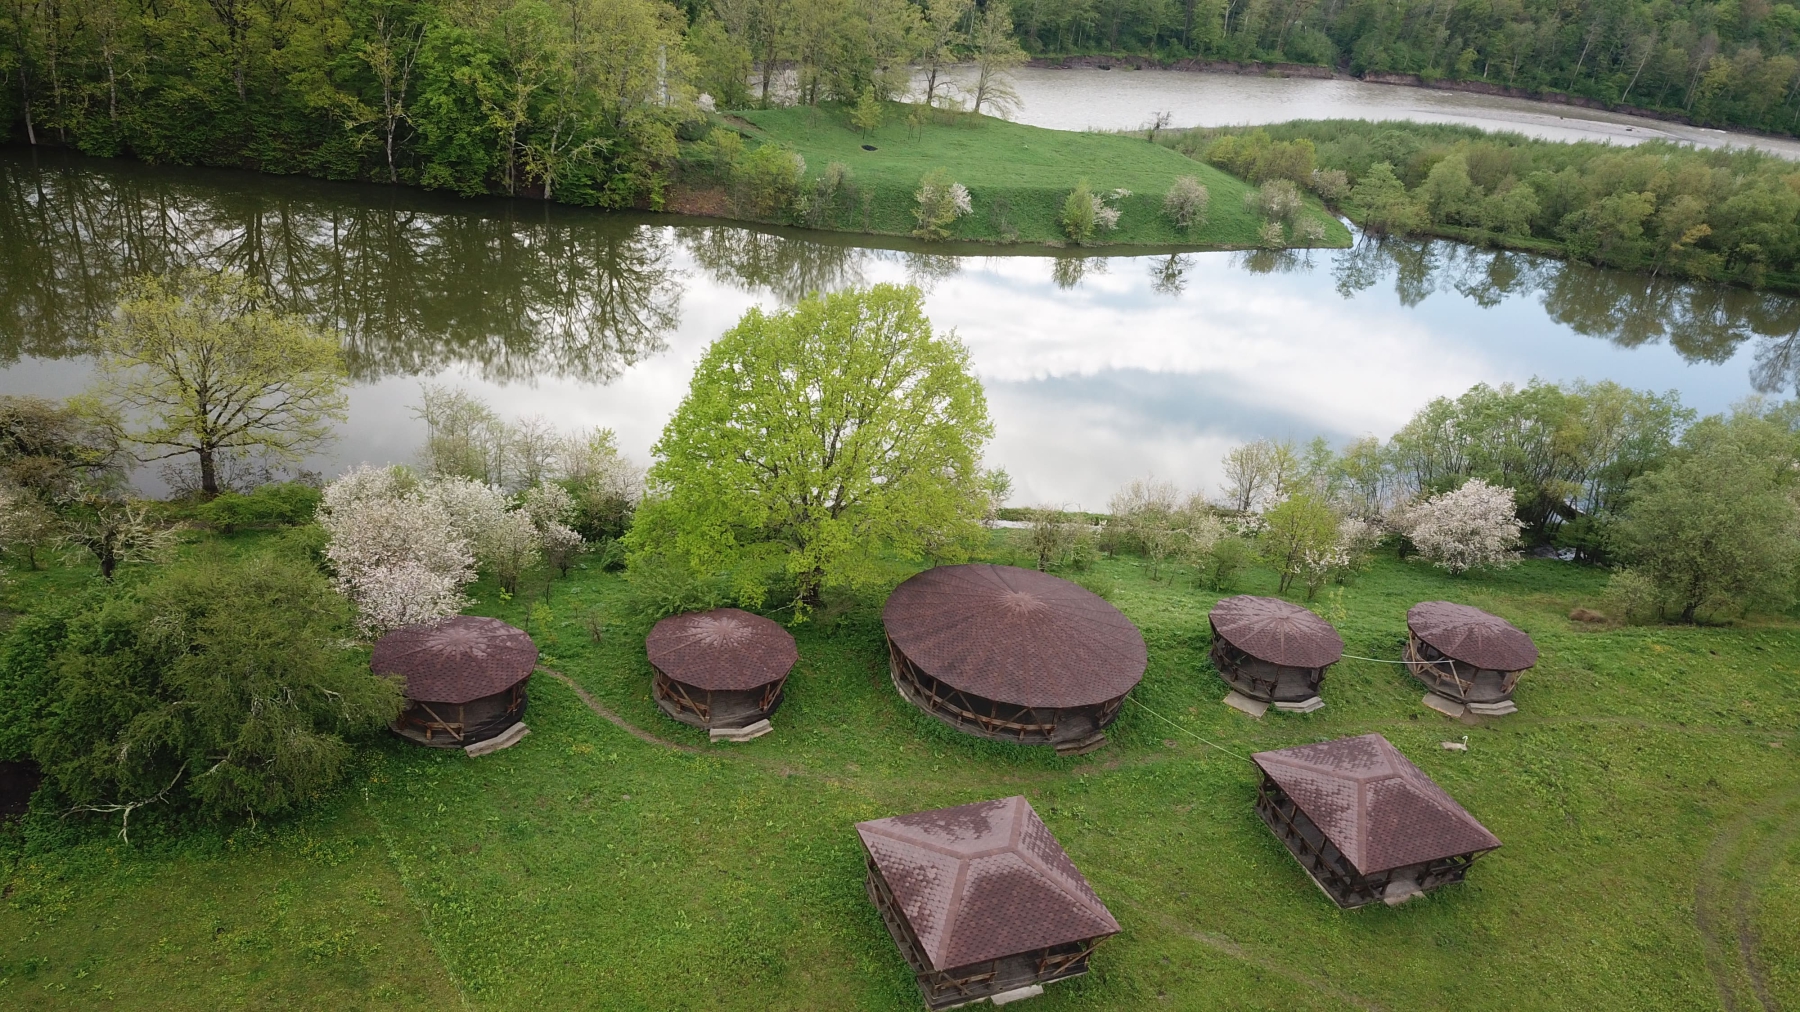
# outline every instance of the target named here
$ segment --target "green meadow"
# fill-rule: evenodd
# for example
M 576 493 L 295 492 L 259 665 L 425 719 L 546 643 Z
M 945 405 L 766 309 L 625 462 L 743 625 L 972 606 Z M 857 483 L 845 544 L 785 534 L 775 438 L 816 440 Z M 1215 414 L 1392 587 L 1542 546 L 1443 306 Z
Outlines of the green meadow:
M 1149 669 L 1102 750 L 1076 759 L 964 737 L 903 703 L 888 682 L 877 596 L 837 601 L 795 632 L 801 655 L 771 736 L 718 746 L 654 708 L 642 642 L 649 623 L 630 617 L 624 580 L 593 568 L 554 582 L 532 628 L 554 675 L 532 678 L 527 739 L 480 760 L 380 740 L 345 792 L 297 821 L 181 829 L 146 815 L 125 845 L 112 824 L 39 811 L 6 829 L 0 925 L 0 1007 L 22 1009 L 920 1009 L 909 974 L 864 895 L 855 820 L 1024 793 L 1123 925 L 1082 979 L 1052 985 L 1031 1009 L 1694 1010 L 1800 1004 L 1800 740 L 1800 629 L 1787 621 L 1725 628 L 1622 627 L 1571 622 L 1568 611 L 1597 597 L 1604 572 L 1540 559 L 1491 576 L 1457 578 L 1386 555 L 1352 585 L 1314 601 L 1358 656 L 1396 658 L 1410 604 L 1440 597 L 1490 608 L 1534 635 L 1543 659 L 1520 683 L 1518 715 L 1463 724 L 1422 708 L 1422 689 L 1394 665 L 1345 659 L 1327 677 L 1324 711 L 1254 720 L 1220 705 L 1226 690 L 1207 664 L 1209 593 L 1177 571 L 1152 580 L 1140 559 L 1102 559 L 1094 572 L 1149 641 Z M 1371 731 L 1384 734 L 1500 837 L 1504 848 L 1477 863 L 1466 882 L 1400 907 L 1337 911 L 1254 815 L 1251 752 Z M 15 611 L 95 578 L 85 569 L 12 574 Z M 474 610 L 527 624 L 527 595 L 506 601 L 484 581 Z M 1272 594 L 1274 574 L 1252 570 L 1240 590 Z M 259 535 L 209 539 L 252 551 Z M 998 533 L 993 558 L 1020 557 Z
M 1122 211 L 1117 229 L 1097 235 L 1092 244 L 1227 249 L 1256 247 L 1262 219 L 1243 203 L 1252 185 L 1146 139 L 1110 133 L 1049 130 L 987 116 L 934 112 L 916 129 L 904 119 L 910 106 L 889 103 L 883 125 L 865 135 L 850 124 L 847 111 L 836 107 L 794 107 L 742 111 L 724 118 L 754 144 L 775 143 L 791 148 L 805 159 L 809 178 L 816 178 L 835 162 L 848 167 L 856 193 L 820 223 L 830 229 L 905 236 L 915 230 L 916 193 L 923 175 L 941 167 L 970 190 L 972 211 L 952 226 L 952 240 L 1065 245 L 1067 238 L 1059 220 L 1065 198 L 1085 178 L 1097 195 L 1125 189 L 1131 195 L 1114 202 Z M 1206 224 L 1189 230 L 1179 229 L 1161 210 L 1169 187 L 1181 176 L 1195 176 L 1211 197 Z M 1325 226 L 1325 245 L 1342 248 L 1351 244 L 1348 229 L 1309 195 L 1306 213 Z

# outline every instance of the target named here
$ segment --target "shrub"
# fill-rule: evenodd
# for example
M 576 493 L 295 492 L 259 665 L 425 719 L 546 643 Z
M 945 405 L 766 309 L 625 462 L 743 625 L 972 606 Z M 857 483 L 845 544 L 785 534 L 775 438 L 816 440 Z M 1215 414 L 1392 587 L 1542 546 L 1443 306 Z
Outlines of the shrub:
M 1294 494 L 1267 512 L 1258 540 L 1263 558 L 1280 576 L 1278 592 L 1286 593 L 1295 578 L 1306 573 L 1310 585 L 1312 571 L 1328 572 L 1339 546 L 1339 519 L 1324 502 L 1308 494 Z
M 1229 591 L 1236 588 L 1238 578 L 1252 563 L 1255 553 L 1251 543 L 1240 536 L 1228 535 L 1218 539 L 1198 561 L 1200 580 L 1206 588 L 1217 591 Z
M 964 186 L 951 178 L 947 170 L 940 168 L 931 171 L 922 178 L 920 187 L 915 196 L 917 207 L 913 213 L 918 225 L 912 235 L 925 240 L 940 240 L 948 238 L 950 226 L 959 218 L 972 213 L 971 195 Z
M 1096 227 L 1095 211 L 1096 200 L 1087 181 L 1082 179 L 1065 200 L 1059 221 L 1069 239 L 1078 244 L 1086 244 L 1092 240 Z
M 1265 249 L 1283 249 L 1287 246 L 1285 231 L 1281 223 L 1276 221 L 1269 221 L 1262 224 L 1258 230 L 1258 245 Z
M 1193 176 L 1184 176 L 1177 179 L 1165 195 L 1163 209 L 1178 228 L 1190 229 L 1202 226 L 1206 223 L 1210 198 L 1209 190 Z
M 240 527 L 263 526 L 294 526 L 310 522 L 322 500 L 322 490 L 300 482 L 268 483 L 247 494 L 225 492 L 196 509 L 195 514 L 200 521 L 218 530 L 229 533 Z
M 52 661 L 55 706 L 44 720 L 32 750 L 48 777 L 82 810 L 118 812 L 128 821 L 131 811 L 161 798 L 217 815 L 269 815 L 313 803 L 341 780 L 351 753 L 348 739 L 375 731 L 399 713 L 400 688 L 368 670 L 365 656 L 340 648 L 350 615 L 321 575 L 296 562 L 259 556 L 241 560 L 212 560 L 171 569 L 135 593 L 117 595 L 69 619 L 66 638 Z
M 1294 183 L 1286 179 L 1275 179 L 1264 183 L 1256 189 L 1246 192 L 1244 199 L 1247 207 L 1271 222 L 1291 223 L 1304 209 L 1304 200 Z
M 806 167 L 804 159 L 793 151 L 771 144 L 765 144 L 755 149 L 741 159 L 733 176 L 740 192 L 740 199 L 752 214 L 767 219 L 781 219 L 794 205 L 801 192 Z
M 1481 478 L 1472 478 L 1457 489 L 1433 496 L 1401 511 L 1396 523 L 1426 560 L 1454 574 L 1485 566 L 1504 566 L 1516 561 L 1521 522 L 1517 517 L 1513 490 L 1491 485 Z
M 1347 173 L 1341 169 L 1317 169 L 1312 174 L 1310 185 L 1314 192 L 1328 203 L 1336 204 L 1351 192 L 1351 188 Z

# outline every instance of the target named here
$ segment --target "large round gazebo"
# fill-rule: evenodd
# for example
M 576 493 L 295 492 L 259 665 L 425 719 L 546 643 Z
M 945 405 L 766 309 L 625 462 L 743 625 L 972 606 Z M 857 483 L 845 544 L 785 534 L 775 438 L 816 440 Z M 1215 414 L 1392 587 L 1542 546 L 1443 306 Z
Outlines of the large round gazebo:
M 1536 664 L 1539 652 L 1529 636 L 1506 621 L 1479 609 L 1442 600 L 1417 604 L 1407 612 L 1409 635 L 1404 655 L 1409 670 L 1437 696 L 1478 715 L 1503 715 L 1518 711 L 1512 697 L 1520 673 Z
M 938 567 L 911 577 L 894 590 L 883 609 L 892 678 L 902 696 L 946 723 L 972 735 L 1006 742 L 1053 745 L 1059 753 L 1074 754 L 1100 747 L 1128 692 L 1141 680 L 1147 661 L 1146 643 L 1136 627 L 1106 601 L 1078 585 L 1038 571 L 990 564 Z
M 668 616 L 655 624 L 646 641 L 646 650 L 653 669 L 653 695 L 660 708 L 671 718 L 693 726 L 709 729 L 740 729 L 768 719 L 781 702 L 786 679 L 798 658 L 794 638 L 775 621 L 733 608 Z
M 376 673 L 404 678 L 405 707 L 391 729 L 410 740 L 431 747 L 464 748 L 507 735 L 517 736 L 523 733 L 521 721 L 526 705 L 526 682 L 536 664 L 538 652 L 528 634 L 495 618 L 456 616 L 438 622 L 402 627 L 383 636 L 373 647 L 371 667 Z
M 1309 713 L 1325 706 L 1318 692 L 1326 669 L 1343 655 L 1343 642 L 1333 626 L 1305 608 L 1277 598 L 1241 595 L 1220 600 L 1208 615 L 1214 639 L 1210 656 L 1221 678 L 1239 694 L 1289 712 Z

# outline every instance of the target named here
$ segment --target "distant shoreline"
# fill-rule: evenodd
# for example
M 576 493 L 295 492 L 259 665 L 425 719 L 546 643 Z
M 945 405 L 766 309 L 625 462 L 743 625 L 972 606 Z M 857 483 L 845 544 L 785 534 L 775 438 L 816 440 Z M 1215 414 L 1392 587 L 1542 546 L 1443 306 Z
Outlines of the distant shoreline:
M 1548 106 L 1575 107 L 1736 135 L 1792 141 L 1800 139 L 1800 133 L 1767 131 L 1736 125 L 1724 126 L 1701 121 L 1685 114 L 1626 104 L 1610 105 L 1595 99 L 1553 90 L 1538 91 L 1495 84 L 1486 81 L 1443 78 L 1428 80 L 1414 73 L 1370 72 L 1361 76 L 1319 65 L 1191 58 L 1165 62 L 1137 55 L 1086 55 L 1059 57 L 1031 58 L 1026 65 L 1036 69 L 1155 70 L 1188 73 L 1346 81 L 1473 94 L 1527 101 Z

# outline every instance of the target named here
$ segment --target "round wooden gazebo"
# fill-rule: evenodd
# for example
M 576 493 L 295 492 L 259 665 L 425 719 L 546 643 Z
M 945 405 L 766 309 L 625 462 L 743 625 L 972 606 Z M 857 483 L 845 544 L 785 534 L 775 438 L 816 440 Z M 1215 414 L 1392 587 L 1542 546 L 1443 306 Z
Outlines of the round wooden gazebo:
M 522 718 L 526 703 L 526 682 L 536 664 L 538 652 L 528 634 L 495 618 L 457 616 L 437 622 L 404 627 L 384 635 L 374 646 L 370 666 L 378 674 L 404 678 L 405 707 L 391 729 L 410 740 L 430 747 L 463 748 L 507 734 Z
M 1518 711 L 1512 698 L 1520 672 L 1535 665 L 1539 654 L 1530 636 L 1497 616 L 1469 606 L 1433 600 L 1415 605 L 1408 613 L 1409 636 L 1404 655 L 1409 670 L 1436 695 L 1479 715 L 1503 715 Z
M 1309 713 L 1325 706 L 1319 691 L 1326 669 L 1343 655 L 1343 643 L 1335 628 L 1309 610 L 1278 598 L 1241 595 L 1220 600 L 1208 615 L 1214 639 L 1210 656 L 1221 678 L 1238 693 L 1288 712 Z
M 660 708 L 674 720 L 705 729 L 736 729 L 769 718 L 781 702 L 786 679 L 798 658 L 794 638 L 775 621 L 733 608 L 673 615 L 656 622 L 645 643 L 653 671 L 653 695 Z
M 1108 602 L 1076 584 L 1033 570 L 986 564 L 936 567 L 906 580 L 891 594 L 883 610 L 893 682 L 902 696 L 949 725 L 976 736 L 1015 743 L 1050 745 L 1066 755 L 1100 747 L 1128 692 L 1141 680 L 1147 661 L 1146 645 L 1138 629 Z

